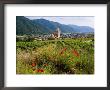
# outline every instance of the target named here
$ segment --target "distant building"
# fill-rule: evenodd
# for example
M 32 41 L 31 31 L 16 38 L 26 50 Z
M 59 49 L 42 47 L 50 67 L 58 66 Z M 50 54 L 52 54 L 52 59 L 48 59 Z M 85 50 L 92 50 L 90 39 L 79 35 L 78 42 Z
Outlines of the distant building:
M 61 32 L 59 28 L 57 28 L 55 32 L 53 32 L 51 36 L 53 37 L 51 38 L 58 38 L 56 39 L 60 38 L 60 36 Z

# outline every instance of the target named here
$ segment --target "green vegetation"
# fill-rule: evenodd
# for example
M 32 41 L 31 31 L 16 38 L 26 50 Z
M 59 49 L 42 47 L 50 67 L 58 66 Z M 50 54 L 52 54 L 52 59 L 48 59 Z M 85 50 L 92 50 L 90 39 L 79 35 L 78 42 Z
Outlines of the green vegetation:
M 20 41 L 16 42 L 16 51 L 17 49 L 16 56 L 17 59 L 16 64 L 16 73 L 19 74 L 94 74 L 94 42 L 93 38 L 88 38 L 84 39 L 81 38 L 77 39 L 71 39 L 59 40 L 55 40 L 37 41 L 29 41 L 31 42 L 24 41 Z

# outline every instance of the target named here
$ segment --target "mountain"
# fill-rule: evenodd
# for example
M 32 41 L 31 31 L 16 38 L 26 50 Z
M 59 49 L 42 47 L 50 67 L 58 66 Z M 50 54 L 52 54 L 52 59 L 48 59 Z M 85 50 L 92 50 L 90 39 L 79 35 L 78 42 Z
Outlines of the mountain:
M 37 34 L 41 34 L 46 33 L 47 34 L 46 28 L 38 24 L 34 24 L 32 21 L 27 18 L 26 18 L 23 16 L 17 16 L 16 19 L 16 35 L 22 35 L 27 34 L 25 35 L 30 35 L 35 34 L 33 35 Z
M 71 27 L 75 30 L 76 30 L 76 32 L 86 33 L 93 32 L 94 32 L 94 29 L 88 26 L 82 26 L 72 25 L 68 25 Z
M 31 22 L 35 23 L 37 25 L 38 24 L 46 28 L 48 32 L 49 29 L 51 33 L 52 32 L 54 31 L 59 27 L 61 31 L 61 32 L 66 33 L 67 33 L 71 32 L 69 33 L 74 32 L 76 31 L 71 27 L 67 25 L 61 24 L 60 23 L 47 20 L 43 19 L 36 19 Z
M 37 19 L 31 20 L 23 16 L 17 16 L 16 19 L 16 34 L 18 35 L 22 35 L 27 34 L 25 35 L 30 35 L 34 34 L 32 35 L 41 34 L 48 34 L 52 33 L 59 27 L 62 33 L 68 33 L 81 32 L 83 33 L 94 32 L 94 29 L 88 26 L 84 26 L 70 25 L 61 24 L 57 22 L 50 21 L 45 19 Z

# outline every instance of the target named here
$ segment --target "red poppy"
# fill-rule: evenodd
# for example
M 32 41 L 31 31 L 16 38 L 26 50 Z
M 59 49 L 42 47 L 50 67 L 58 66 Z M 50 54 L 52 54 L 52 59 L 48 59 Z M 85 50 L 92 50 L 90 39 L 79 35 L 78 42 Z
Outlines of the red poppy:
M 60 51 L 60 55 L 64 53 L 64 50 L 65 52 L 67 48 L 63 48 L 61 52 Z
M 78 52 L 76 50 L 72 50 L 72 52 L 75 56 L 79 57 L 80 56 Z
M 67 48 L 63 48 L 63 51 L 66 51 Z
M 36 63 L 32 63 L 32 66 L 35 67 L 36 65 Z
M 44 70 L 42 69 L 37 69 L 36 72 L 44 72 Z

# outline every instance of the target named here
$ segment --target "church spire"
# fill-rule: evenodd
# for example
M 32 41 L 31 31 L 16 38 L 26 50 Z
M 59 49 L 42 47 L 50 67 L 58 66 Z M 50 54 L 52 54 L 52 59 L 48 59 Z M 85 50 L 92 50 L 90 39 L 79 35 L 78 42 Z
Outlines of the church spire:
M 59 26 L 57 29 L 58 34 L 58 38 L 60 38 L 60 34 L 61 32 Z

